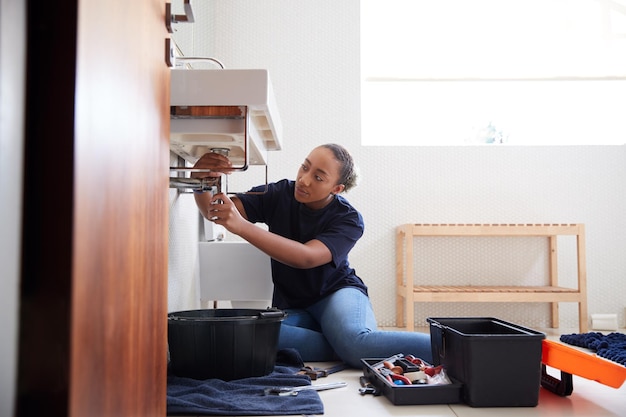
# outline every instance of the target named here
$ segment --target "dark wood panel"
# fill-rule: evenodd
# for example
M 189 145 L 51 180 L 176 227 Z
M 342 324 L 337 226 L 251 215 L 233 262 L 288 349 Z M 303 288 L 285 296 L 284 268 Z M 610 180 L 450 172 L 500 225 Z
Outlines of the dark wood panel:
M 44 415 L 65 416 L 68 411 L 70 355 L 70 328 L 72 277 L 73 161 L 76 15 L 77 5 L 75 1 L 57 3 L 28 1 L 27 6 L 27 45 L 24 147 L 24 182 L 21 267 L 17 397 L 15 410 L 18 416 Z

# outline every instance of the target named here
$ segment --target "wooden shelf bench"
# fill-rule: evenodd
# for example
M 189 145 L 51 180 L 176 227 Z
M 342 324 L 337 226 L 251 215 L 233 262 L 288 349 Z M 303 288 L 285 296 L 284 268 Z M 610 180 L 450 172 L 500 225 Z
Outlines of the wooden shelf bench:
M 414 331 L 414 302 L 546 302 L 551 304 L 551 327 L 559 328 L 559 302 L 578 302 L 579 322 L 580 333 L 588 332 L 587 316 L 585 241 L 585 233 L 584 224 L 405 224 L 397 227 L 396 242 L 396 284 L 397 290 L 396 325 Z M 548 241 L 548 277 L 546 286 L 471 286 L 425 285 L 421 277 L 414 277 L 414 237 L 443 237 L 475 237 L 480 236 L 503 237 L 546 237 Z M 557 238 L 561 235 L 576 236 L 577 276 L 577 288 L 559 287 L 557 261 Z

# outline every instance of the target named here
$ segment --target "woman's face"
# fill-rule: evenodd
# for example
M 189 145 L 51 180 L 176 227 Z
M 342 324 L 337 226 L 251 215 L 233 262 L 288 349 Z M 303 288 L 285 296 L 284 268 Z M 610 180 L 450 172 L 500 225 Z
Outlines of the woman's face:
M 313 150 L 305 159 L 298 171 L 295 185 L 294 196 L 297 201 L 302 203 L 312 209 L 320 209 L 330 203 L 336 194 L 341 192 L 344 188 L 344 184 L 338 184 L 341 167 L 340 163 L 334 156 L 333 152 L 329 149 L 322 147 L 318 147 Z

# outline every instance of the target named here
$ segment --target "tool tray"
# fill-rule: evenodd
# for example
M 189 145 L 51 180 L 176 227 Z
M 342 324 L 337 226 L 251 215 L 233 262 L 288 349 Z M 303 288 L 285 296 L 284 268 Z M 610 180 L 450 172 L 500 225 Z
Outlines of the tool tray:
M 361 359 L 364 375 L 374 387 L 388 399 L 393 405 L 447 404 L 459 403 L 461 399 L 461 392 L 462 384 L 451 377 L 452 384 L 432 385 L 396 385 L 387 381 L 380 373 L 374 369 L 373 365 L 384 359 L 378 359 Z
M 573 392 L 572 374 L 618 389 L 626 379 L 626 367 L 611 361 L 566 345 L 562 343 L 546 339 L 542 341 L 542 377 L 541 386 L 561 396 L 568 396 Z M 561 370 L 561 381 L 549 375 L 546 370 L 546 366 Z

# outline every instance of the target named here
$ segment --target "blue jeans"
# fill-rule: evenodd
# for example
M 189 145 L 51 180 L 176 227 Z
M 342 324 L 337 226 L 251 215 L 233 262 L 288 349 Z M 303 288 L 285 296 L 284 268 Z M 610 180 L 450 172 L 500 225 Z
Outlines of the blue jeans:
M 398 353 L 410 354 L 432 363 L 430 336 L 424 333 L 396 331 L 379 331 L 369 298 L 359 290 L 352 288 L 344 288 L 330 295 L 305 309 L 285 309 L 288 315 L 281 325 L 278 348 L 296 348 L 305 362 L 337 361 L 342 359 L 349 367 L 362 368 L 360 358 L 386 358 Z

